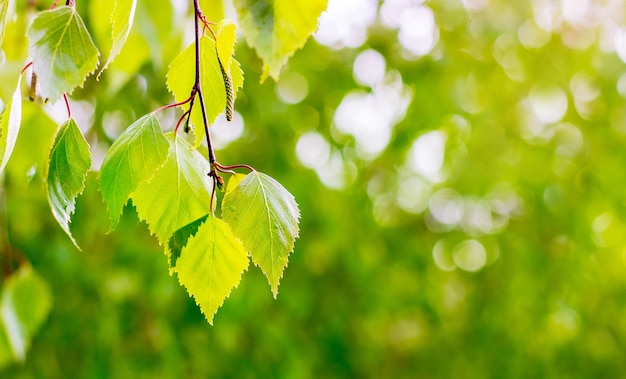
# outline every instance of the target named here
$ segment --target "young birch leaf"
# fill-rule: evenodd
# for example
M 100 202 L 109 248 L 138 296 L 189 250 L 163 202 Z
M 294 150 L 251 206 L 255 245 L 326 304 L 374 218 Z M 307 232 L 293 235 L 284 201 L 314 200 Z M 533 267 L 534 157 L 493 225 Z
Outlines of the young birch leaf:
M 224 111 L 226 104 L 226 91 L 220 67 L 218 62 L 215 41 L 204 35 L 200 40 L 201 62 L 201 82 L 207 114 L 207 122 L 210 124 L 214 122 L 218 115 Z M 169 90 L 175 97 L 175 101 L 180 102 L 186 100 L 189 96 L 195 80 L 195 45 L 191 44 L 173 60 L 169 67 L 167 75 L 167 86 Z M 203 139 L 205 133 L 199 99 L 197 96 L 191 116 L 191 123 L 194 127 L 195 146 L 199 146 Z M 231 66 L 231 76 L 233 80 L 234 97 L 236 98 L 237 89 L 243 86 L 243 73 L 237 61 L 233 59 Z
M 49 314 L 52 303 L 52 295 L 48 284 L 29 266 L 23 266 L 5 281 L 0 302 L 0 328 L 4 330 L 13 359 L 19 362 L 24 362 L 27 350 L 33 337 L 37 332 Z
M 235 94 L 243 84 L 243 77 L 238 62 L 235 63 L 236 68 L 232 68 L 234 50 L 234 46 L 236 42 L 236 26 L 231 20 L 225 19 L 220 22 L 220 28 L 216 38 L 216 48 L 219 61 L 225 86 L 226 104 L 226 119 L 232 122 Z
M 91 166 L 91 156 L 88 145 L 74 120 L 70 119 L 59 128 L 53 144 L 45 170 L 46 180 L 45 184 L 52 212 L 55 218 L 77 248 L 81 250 L 72 235 L 69 226 L 75 207 L 76 198 L 84 189 L 86 177 Z
M 276 81 L 282 68 L 295 51 L 303 47 L 307 40 L 317 27 L 318 19 L 327 6 L 327 0 L 234 0 L 241 27 L 250 46 L 254 48 L 264 63 L 261 81 L 265 80 L 269 74 Z
M 137 186 L 142 182 L 150 179 L 154 173 L 167 159 L 169 144 L 162 132 L 160 124 L 156 116 L 152 112 L 142 117 L 125 130 L 113 144 L 107 153 L 101 168 L 100 179 L 100 188 L 111 219 L 111 231 L 118 224 L 124 206 Z
M 234 46 L 236 42 L 236 26 L 230 19 L 224 19 L 219 24 L 220 26 L 216 41 L 216 47 L 218 56 L 226 72 L 230 75 L 230 70 L 233 54 L 234 56 Z
M 195 236 L 191 237 L 178 258 L 176 265 L 179 281 L 186 289 L 200 307 L 208 322 L 212 325 L 214 315 L 223 302 L 230 294 L 233 288 L 237 287 L 249 263 L 246 251 L 239 240 L 235 236 L 227 223 L 214 217 L 209 217 L 206 222 L 199 227 Z
M 168 243 L 168 251 L 170 274 L 174 271 L 178 258 L 179 258 L 183 248 L 187 245 L 189 238 L 195 236 L 199 228 L 207 219 L 209 215 L 206 215 L 186 225 L 179 229 L 173 234 Z
M 0 117 L 0 173 L 2 173 L 14 149 L 20 127 L 22 114 L 22 103 L 20 86 L 21 76 L 18 79 L 17 87 L 11 99 L 7 104 L 4 111 Z
M 10 1 L 8 0 L 0 0 L 0 46 L 1 46 L 4 35 L 5 30 L 9 14 L 9 5 Z
M 209 164 L 199 151 L 193 149 L 183 138 L 177 138 L 173 133 L 166 136 L 170 146 L 167 160 L 154 174 L 150 180 L 140 183 L 131 196 L 140 218 L 146 221 L 152 233 L 156 235 L 161 245 L 166 245 L 172 236 L 177 230 L 210 212 L 210 201 L 212 181 L 208 176 L 210 169 Z
M 100 70 L 97 77 L 99 77 L 102 73 L 121 51 L 129 35 L 133 22 L 137 0 L 115 0 L 114 3 L 110 21 L 112 29 L 112 46 L 106 62 Z
M 255 171 L 251 173 L 232 190 L 224 196 L 222 204 L 222 217 L 232 227 L 233 231 L 241 240 L 245 248 L 249 251 L 254 263 L 259 266 L 267 277 L 275 298 L 277 296 L 279 282 L 288 263 L 288 256 L 293 250 L 295 240 L 299 233 L 299 210 L 294 198 L 282 185 L 267 175 Z
M 74 88 L 83 84 L 88 75 L 94 72 L 97 66 L 99 53 L 81 18 L 74 8 L 69 6 L 59 6 L 52 10 L 40 12 L 33 21 L 27 33 L 30 43 L 29 51 L 33 61 L 34 70 L 37 75 L 40 88 L 40 95 L 44 98 L 49 98 L 53 103 L 65 93 L 71 93 Z
M 239 183 L 245 179 L 247 175 L 238 173 L 234 174 L 236 175 L 232 175 L 228 181 L 227 186 L 226 184 L 225 194 L 228 194 L 234 190 L 239 184 Z

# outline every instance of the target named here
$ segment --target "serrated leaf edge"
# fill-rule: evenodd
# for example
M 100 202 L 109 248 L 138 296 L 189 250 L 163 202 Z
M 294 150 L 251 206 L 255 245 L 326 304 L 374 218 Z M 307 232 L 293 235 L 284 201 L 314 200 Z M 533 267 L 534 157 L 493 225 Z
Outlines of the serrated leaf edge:
M 279 277 L 277 277 L 275 286 L 272 282 L 272 275 L 268 276 L 258 262 L 255 260 L 251 250 L 242 242 L 242 244 L 247 251 L 254 265 L 260 269 L 265 275 L 274 297 L 276 299 L 278 295 L 278 289 L 281 280 L 284 276 L 284 273 L 289 264 L 289 256 L 294 252 L 295 242 L 299 236 L 300 229 L 299 225 L 299 221 L 301 218 L 301 213 L 298 205 L 293 195 L 281 185 L 285 192 L 291 197 L 296 207 L 297 213 L 296 234 L 294 235 L 293 242 L 290 243 L 286 258 L 287 258 L 285 264 L 282 269 Z M 259 182 L 260 187 L 264 188 L 263 184 L 260 178 L 260 174 L 261 174 L 272 180 L 277 181 L 268 175 L 259 172 L 255 170 L 248 175 L 254 174 Z M 268 216 L 270 218 L 270 213 L 265 190 L 263 190 L 262 194 Z M 229 193 L 243 184 L 244 179 L 237 184 Z M 273 264 L 271 267 L 271 273 L 273 274 L 274 270 Z M 222 205 L 224 200 L 228 194 L 227 193 L 222 201 Z M 233 230 L 233 234 L 238 237 Z M 273 257 L 274 252 L 272 251 L 271 253 Z M 249 183 L 244 184 L 249 186 Z M 272 237 L 270 232 L 270 239 Z M 269 224 L 272 225 L 271 221 Z
M 0 155 L 0 173 L 3 172 L 12 154 L 18 136 L 21 123 L 22 114 L 21 91 L 20 84 L 21 86 L 21 74 L 17 81 L 16 89 L 13 94 L 11 100 L 6 105 L 4 110 L 0 115 L 0 126 L 6 116 L 7 118 L 7 131 L 0 130 L 0 140 L 5 131 L 9 135 L 11 121 L 12 117 L 18 117 L 18 123 L 13 142 L 10 147 L 8 146 L 9 140 L 7 135 L 7 145 L 1 157 Z
M 128 23 L 127 30 L 123 33 L 124 35 L 121 40 L 121 42 L 118 41 L 119 47 L 116 47 L 115 38 L 113 34 L 115 29 L 115 24 L 113 17 L 120 0 L 115 0 L 112 13 L 110 19 L 110 24 L 112 28 L 111 32 L 111 36 L 114 41 L 110 50 L 106 61 L 96 76 L 96 80 L 99 80 L 100 76 L 115 59 L 121 52 L 127 40 L 131 30 L 134 20 L 135 11 L 136 11 L 137 0 L 131 0 L 131 11 L 127 23 Z
M 82 177 L 81 188 L 74 197 L 70 200 L 70 204 L 72 205 L 67 226 L 67 229 L 56 216 L 53 211 L 53 217 L 59 224 L 70 239 L 76 248 L 80 251 L 82 250 L 73 236 L 70 230 L 69 226 L 72 222 L 71 217 L 75 212 L 76 199 L 83 193 L 86 185 L 86 179 L 89 173 L 89 168 Z M 45 178 L 44 185 L 48 202 L 52 210 L 53 207 L 50 201 L 50 197 L 48 194 L 48 177 L 50 164 L 49 164 L 53 150 L 56 145 L 59 132 L 64 124 L 74 120 L 73 119 L 69 119 L 60 126 L 55 135 L 52 145 L 48 154 L 48 162 L 45 166 L 43 177 Z M 88 148 L 90 162 L 92 159 L 91 152 Z
M 150 235 L 156 238 L 160 245 L 167 249 L 167 245 L 171 236 L 171 234 L 165 241 L 161 242 L 159 238 L 148 220 L 140 216 L 139 212 L 137 212 L 137 216 L 141 222 L 143 222 L 147 225 Z M 171 158 L 168 152 L 168 157 L 164 161 L 162 165 L 158 169 L 154 171 L 152 176 L 149 180 L 153 180 L 157 172 L 165 166 Z M 131 193 L 129 198 L 132 202 L 134 207 L 136 207 L 135 203 L 133 198 L 136 190 Z M 190 145 L 190 150 L 196 150 L 195 147 Z M 169 133 L 166 133 L 166 136 L 175 133 L 173 132 Z M 175 141 L 179 137 L 174 134 Z M 150 181 L 141 181 L 141 183 L 145 183 Z M 163 251 L 167 256 L 167 250 Z
M 196 298 L 194 294 L 190 293 L 186 286 L 180 281 L 180 278 L 177 274 L 177 279 L 179 283 L 186 291 L 200 309 L 205 318 L 210 325 L 213 325 L 213 321 L 215 316 L 217 312 L 223 305 L 226 299 L 228 299 L 234 290 L 238 287 L 242 280 L 244 274 L 248 269 L 250 260 L 248 259 L 248 264 L 241 272 L 238 279 L 234 285 L 233 285 L 217 307 L 216 308 L 214 313 L 209 316 L 202 307 Z M 222 219 L 215 218 L 223 222 L 230 231 L 232 235 L 234 243 L 238 243 L 242 248 L 245 252 L 245 248 L 242 242 L 234 233 L 232 229 L 229 224 Z M 181 250 L 181 257 L 185 249 L 192 239 L 199 238 L 201 237 L 198 232 L 194 236 L 190 237 L 188 241 L 186 246 Z M 209 216 L 203 223 L 199 225 L 199 232 L 200 227 L 206 223 L 212 216 Z M 249 259 L 249 254 L 246 255 Z
M 120 211 L 118 217 L 118 222 L 113 226 L 111 217 L 112 211 L 109 207 L 109 204 L 103 200 L 107 209 L 109 217 L 109 221 L 111 221 L 110 230 L 107 232 L 109 233 L 113 231 L 119 222 L 119 219 L 123 213 L 124 207 L 132 197 L 133 193 L 137 189 L 135 188 L 128 196 L 124 205 Z M 150 176 L 139 182 L 136 187 L 144 183 L 151 181 L 154 177 L 156 173 L 160 169 L 167 163 L 169 158 L 166 154 L 166 157 L 159 165 L 155 166 Z M 151 112 L 141 117 L 131 124 L 131 126 L 142 118 L 147 116 L 156 117 L 158 125 L 162 133 L 162 129 L 159 121 L 155 114 L 155 112 Z M 100 182 L 101 170 L 98 174 L 98 190 L 102 195 L 104 200 L 104 195 L 100 187 Z M 168 148 L 169 151 L 169 145 Z
M 87 33 L 89 40 L 96 51 L 96 60 L 93 69 L 90 71 L 88 71 L 82 80 L 82 82 L 76 85 L 69 90 L 65 92 L 67 95 L 71 95 L 76 88 L 83 88 L 87 78 L 94 74 L 99 66 L 99 62 L 100 52 L 94 42 L 92 37 L 82 19 L 78 13 L 74 8 L 64 5 L 62 5 L 52 10 L 48 10 L 40 12 L 40 13 L 52 11 L 60 8 L 65 7 L 71 8 L 72 14 L 73 12 L 73 17 L 77 17 L 77 22 L 82 25 Z M 37 67 L 40 65 L 35 61 L 33 61 L 33 70 L 36 74 L 38 72 Z M 59 99 L 51 99 L 53 102 Z

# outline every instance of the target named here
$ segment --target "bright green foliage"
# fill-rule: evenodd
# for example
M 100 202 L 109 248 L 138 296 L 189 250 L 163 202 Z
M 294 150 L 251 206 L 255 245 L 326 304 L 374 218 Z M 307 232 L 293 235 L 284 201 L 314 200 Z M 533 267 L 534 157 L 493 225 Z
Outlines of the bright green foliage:
M 107 60 L 100 70 L 98 76 L 102 73 L 121 51 L 128 37 L 133 23 L 137 0 L 115 0 L 114 3 L 110 21 L 112 28 L 111 34 L 113 43 L 110 51 Z
M 21 75 L 18 79 L 17 87 L 11 99 L 7 104 L 0 118 L 0 174 L 3 171 L 13 151 L 20 127 L 22 111 L 22 102 L 20 89 Z
M 249 45 L 254 48 L 264 62 L 263 69 L 262 81 L 266 79 L 268 75 L 277 80 L 282 68 L 295 51 L 303 47 L 308 38 L 316 30 L 319 16 L 327 8 L 327 0 L 234 0 L 241 25 Z
M 207 121 L 210 125 L 225 109 L 226 103 L 225 87 L 217 57 L 217 51 L 214 40 L 207 36 L 202 36 L 200 45 L 201 54 L 201 83 L 207 114 Z M 177 102 L 186 100 L 190 94 L 195 80 L 195 45 L 191 44 L 173 60 L 169 67 L 167 78 L 167 86 Z M 197 147 L 204 138 L 203 120 L 199 100 L 197 96 L 191 116 L 191 122 L 194 127 L 195 141 Z M 233 88 L 235 99 L 237 91 L 243 84 L 243 74 L 238 62 L 234 60 L 230 67 L 233 84 Z M 232 45 L 229 50 L 228 44 L 222 43 L 223 49 L 233 51 Z M 232 39 L 223 41 L 234 44 L 236 40 Z
M 11 257 L 24 257 L 50 284 L 56 301 L 48 319 L 31 344 L 25 364 L 13 364 L 0 372 L 0 378 L 379 378 L 622 378 L 626 372 L 626 90 L 625 1 L 347 1 L 337 0 L 316 42 L 308 43 L 291 58 L 280 82 L 258 85 L 262 62 L 239 34 L 236 58 L 246 72 L 245 93 L 240 91 L 236 106 L 244 126 L 239 139 L 233 140 L 239 120 L 213 132 L 221 164 L 247 163 L 275 178 L 296 197 L 301 214 L 300 235 L 280 283 L 280 298 L 273 302 L 262 271 L 250 268 L 219 310 L 211 328 L 175 275 L 167 275 L 167 257 L 130 205 L 114 231 L 107 234 L 110 224 L 94 172 L 89 174 L 72 218 L 71 231 L 87 254 L 78 254 L 51 216 L 40 175 L 53 134 L 47 106 L 23 101 L 22 124 L 15 148 L 3 173 L 0 207 L 0 258 L 6 263 L 5 240 Z M 122 129 L 157 107 L 174 102 L 164 83 L 168 64 L 184 49 L 193 28 L 188 0 L 185 15 L 172 11 L 171 2 L 138 1 L 134 24 L 125 47 L 109 68 L 124 65 L 125 71 L 109 70 L 100 82 L 89 81 L 69 99 L 75 115 L 86 109 L 93 123 L 80 126 L 88 135 L 95 161 L 99 162 Z M 5 105 L 11 100 L 17 75 L 27 61 L 22 26 L 32 13 L 31 1 L 17 1 L 17 22 L 8 24 L 3 44 L 6 60 L 0 68 L 0 97 Z M 98 43 L 110 37 L 110 10 L 79 0 L 75 1 L 91 34 L 101 22 Z M 183 111 L 171 109 L 157 114 L 169 131 Z M 198 217 L 173 232 L 180 255 L 186 238 L 181 231 Z M 0 357 L 11 357 L 6 336 L 0 333 Z M 208 21 L 220 22 L 208 9 L 215 0 L 204 1 Z M 217 143 L 223 130 L 231 133 L 228 144 Z M 184 231 L 202 240 L 203 227 Z M 217 190 L 219 218 L 223 193 Z M 347 15 L 335 10 L 358 7 Z M 87 17 L 82 10 L 100 8 Z M 231 177 L 225 191 L 236 188 Z M 35 1 L 39 10 L 51 4 Z
M 76 198 L 84 189 L 86 176 L 91 166 L 91 156 L 87 142 L 73 119 L 69 119 L 60 127 L 55 138 L 49 157 L 48 165 L 45 172 L 48 200 L 55 218 L 72 241 L 76 247 L 80 250 L 69 228 L 71 216 L 74 212 Z
M 10 1 L 8 0 L 0 0 L 0 46 L 1 46 L 4 35 L 4 33 L 9 14 L 9 5 Z
M 234 48 L 236 41 L 236 25 L 230 20 L 221 20 L 220 25 L 219 32 L 217 33 L 215 42 L 217 54 L 226 72 L 230 75 L 232 58 L 234 54 Z
M 52 10 L 40 12 L 34 20 L 27 33 L 30 41 L 30 54 L 33 60 L 34 70 L 38 77 L 42 97 L 54 102 L 60 98 L 64 93 L 71 93 L 74 88 L 82 85 L 88 75 L 94 72 L 97 66 L 99 53 L 80 16 L 73 7 L 65 6 L 60 6 Z
M 288 256 L 293 250 L 295 241 L 299 233 L 299 223 L 300 212 L 293 196 L 279 183 L 267 175 L 256 171 L 251 173 L 224 197 L 222 206 L 223 218 L 232 228 L 250 254 L 254 263 L 260 267 L 266 276 L 272 289 L 273 295 L 277 296 L 279 282 L 288 263 Z
M 167 252 L 169 260 L 170 272 L 174 272 L 178 257 L 179 258 L 183 248 L 187 245 L 189 238 L 195 236 L 199 228 L 207 219 L 208 215 L 206 215 L 188 224 L 177 230 L 174 233 L 168 242 L 167 248 Z
M 240 241 L 236 238 L 228 224 L 214 217 L 209 217 L 205 223 L 200 226 L 195 236 L 191 237 L 182 252 L 176 263 L 176 269 L 180 283 L 185 286 L 188 292 L 200 307 L 208 322 L 212 325 L 214 314 L 233 289 L 239 284 L 242 274 L 247 268 L 249 263 L 247 254 Z
M 229 194 L 231 192 L 238 186 L 240 182 L 244 180 L 247 176 L 247 175 L 242 174 L 238 173 L 236 174 L 231 176 L 229 179 L 225 189 L 225 195 Z
M 168 142 L 163 134 L 158 118 L 151 112 L 136 121 L 122 133 L 108 151 L 101 168 L 100 181 L 100 188 L 111 218 L 111 229 L 115 228 L 118 222 L 124 206 L 137 186 L 142 182 L 150 179 L 157 168 L 161 166 L 167 157 L 169 146 Z
M 155 234 L 162 245 L 166 245 L 175 231 L 209 213 L 212 182 L 208 176 L 209 170 L 209 164 L 199 151 L 195 150 L 182 138 L 178 138 L 173 134 L 168 134 L 167 139 L 170 145 L 167 160 L 154 174 L 150 180 L 142 182 L 131 196 L 140 218 L 146 221 L 151 231 Z
M 24 265 L 16 272 L 9 276 L 3 284 L 0 302 L 0 368 L 12 361 L 24 362 L 27 350 L 30 346 L 32 339 L 48 316 L 52 303 L 52 295 L 48 285 L 29 265 Z

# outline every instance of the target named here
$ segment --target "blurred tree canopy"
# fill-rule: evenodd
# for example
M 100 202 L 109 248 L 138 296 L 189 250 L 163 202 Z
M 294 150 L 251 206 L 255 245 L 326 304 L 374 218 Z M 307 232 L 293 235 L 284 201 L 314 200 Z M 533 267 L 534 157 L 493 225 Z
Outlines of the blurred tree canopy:
M 33 340 L 24 363 L 7 365 L 0 376 L 14 378 L 161 378 L 250 377 L 521 378 L 532 377 L 571 378 L 619 377 L 626 369 L 626 191 L 626 6 L 621 0 L 383 0 L 331 0 L 315 36 L 289 62 L 279 81 L 259 82 L 263 67 L 252 49 L 239 42 L 236 55 L 245 71 L 246 81 L 236 103 L 234 122 L 218 121 L 212 128 L 222 162 L 246 162 L 276 178 L 295 195 L 302 211 L 301 232 L 275 301 L 260 270 L 251 268 L 209 327 L 192 299 L 168 271 L 166 256 L 129 204 L 116 231 L 107 234 L 109 223 L 98 188 L 97 172 L 108 147 L 127 126 L 142 115 L 173 100 L 164 83 L 168 65 L 189 41 L 192 11 L 187 1 L 140 2 L 127 45 L 98 82 L 93 77 L 69 98 L 92 150 L 94 163 L 83 195 L 79 197 L 71 228 L 83 251 L 78 253 L 49 212 L 41 171 L 64 104 L 25 103 L 22 130 L 3 177 L 0 230 L 9 272 L 17 269 L 15 259 L 28 263 L 51 288 L 50 313 Z M 16 2 L 18 19 L 9 21 L 3 43 L 0 97 L 6 104 L 28 55 L 25 31 L 33 13 L 51 6 L 45 1 Z M 76 4 L 99 48 L 110 45 L 104 0 L 80 0 Z M 218 1 L 202 2 L 210 21 L 234 13 Z M 163 128 L 173 127 L 178 117 L 173 110 L 162 115 Z

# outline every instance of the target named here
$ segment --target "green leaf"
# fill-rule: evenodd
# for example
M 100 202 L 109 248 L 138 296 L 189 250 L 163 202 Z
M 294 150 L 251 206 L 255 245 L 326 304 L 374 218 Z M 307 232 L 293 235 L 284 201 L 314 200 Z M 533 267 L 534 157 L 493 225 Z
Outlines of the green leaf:
M 20 84 L 21 82 L 21 76 L 18 78 L 17 87 L 11 99 L 7 104 L 0 118 L 0 173 L 2 173 L 14 149 L 20 127 L 22 114 L 22 104 Z
M 48 285 L 29 265 L 25 265 L 7 279 L 4 284 L 0 301 L 0 329 L 5 333 L 5 337 L 14 360 L 24 362 L 26 354 L 33 337 L 38 331 L 49 314 L 52 303 L 52 294 Z
M 169 144 L 162 132 L 158 118 L 152 112 L 142 117 L 125 130 L 113 144 L 107 153 L 102 165 L 100 177 L 100 188 L 111 219 L 111 229 L 114 229 L 118 222 L 124 206 L 132 193 L 142 181 L 149 180 L 157 169 L 164 163 L 168 156 Z
M 179 229 L 173 234 L 168 243 L 168 250 L 170 273 L 172 272 L 183 249 L 187 244 L 189 238 L 195 236 L 199 228 L 207 219 L 208 215 L 202 217 Z
M 234 175 L 232 175 L 228 181 L 225 191 L 225 194 L 228 194 L 238 186 L 240 182 L 244 180 L 247 176 L 248 175 L 237 173 Z
M 77 248 L 80 250 L 68 227 L 75 208 L 76 197 L 84 190 L 86 176 L 91 166 L 91 156 L 88 145 L 74 120 L 70 119 L 59 128 L 51 150 L 45 171 L 47 193 L 52 212 L 55 218 Z
M 203 36 L 200 40 L 201 56 L 201 83 L 207 114 L 207 120 L 209 124 L 213 123 L 219 114 L 225 111 L 226 101 L 226 91 L 220 67 L 217 58 L 217 52 L 215 41 L 207 36 Z M 174 96 L 177 103 L 183 101 L 189 97 L 195 80 L 195 45 L 192 43 L 171 62 L 167 76 L 167 87 Z M 199 98 L 196 99 L 191 116 L 191 123 L 194 127 L 195 141 L 195 146 L 199 146 L 204 138 L 205 133 Z M 230 69 L 233 82 L 233 92 L 236 99 L 237 90 L 243 86 L 243 73 L 237 61 L 232 59 L 233 63 Z M 231 42 L 234 46 L 234 37 Z M 227 46 L 222 47 L 226 50 Z
M 8 19 L 9 13 L 9 7 L 10 1 L 8 0 L 0 0 L 0 46 L 1 46 L 4 35 L 4 33 Z
M 0 370 L 9 365 L 14 359 L 14 355 L 11 349 L 11 345 L 8 336 L 6 332 L 6 328 L 2 322 L 1 315 L 0 317 Z
M 302 48 L 307 40 L 317 27 L 318 19 L 327 6 L 327 0 L 234 0 L 241 27 L 250 46 L 254 48 L 264 63 L 261 81 L 265 80 L 269 74 L 275 80 L 277 80 L 281 70 L 288 60 L 298 49 Z
M 133 23 L 137 0 L 115 0 L 114 3 L 110 21 L 112 28 L 111 34 L 113 43 L 107 60 L 99 72 L 98 77 L 102 73 L 121 51 L 126 42 Z
M 30 43 L 30 54 L 33 60 L 34 70 L 38 77 L 42 97 L 54 102 L 60 98 L 64 93 L 71 93 L 74 88 L 83 84 L 87 76 L 94 72 L 97 66 L 99 53 L 91 37 L 79 15 L 73 7 L 65 6 L 60 6 L 52 10 L 40 12 L 33 22 L 27 33 Z
M 167 244 L 172 236 L 177 230 L 210 212 L 210 201 L 212 185 L 212 181 L 208 176 L 210 169 L 208 161 L 198 151 L 193 149 L 183 138 L 177 138 L 175 134 L 166 134 L 170 146 L 167 161 L 156 171 L 151 179 L 140 184 L 131 196 L 140 218 L 146 221 L 152 233 L 156 235 L 162 245 Z
M 208 322 L 212 325 L 214 315 L 223 302 L 230 294 L 233 288 L 237 287 L 243 273 L 249 265 L 247 254 L 241 243 L 234 235 L 228 224 L 214 217 L 209 217 L 206 222 L 199 227 L 195 236 L 191 237 L 176 263 L 176 269 L 180 283 L 185 286 L 189 294 L 194 297 L 196 302 L 200 307 Z
M 299 210 L 294 198 L 281 184 L 267 175 L 256 171 L 251 173 L 232 190 L 225 195 L 222 204 L 222 217 L 232 228 L 236 236 L 240 238 L 246 249 L 250 252 L 253 262 L 260 267 L 266 276 L 276 298 L 279 282 L 288 263 L 288 256 L 293 249 L 295 240 L 299 233 Z
M 225 19 L 220 22 L 219 32 L 216 36 L 216 46 L 217 54 L 226 72 L 230 74 L 232 59 L 233 54 L 234 56 L 234 46 L 236 42 L 236 26 L 230 19 Z

